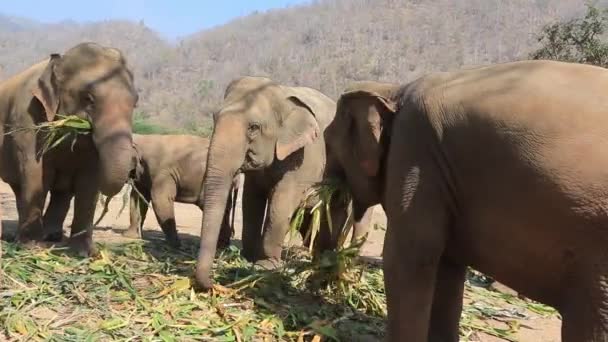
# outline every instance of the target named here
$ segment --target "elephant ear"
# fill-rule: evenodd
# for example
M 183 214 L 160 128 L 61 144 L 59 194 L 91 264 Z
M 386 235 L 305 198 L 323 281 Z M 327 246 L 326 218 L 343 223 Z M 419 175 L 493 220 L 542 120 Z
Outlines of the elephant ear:
M 48 121 L 53 121 L 59 106 L 59 102 L 57 82 L 57 77 L 55 72 L 57 64 L 61 60 L 61 56 L 58 54 L 51 54 L 47 66 L 38 80 L 36 85 L 32 90 L 33 95 L 42 105 L 45 111 L 46 117 Z
M 314 89 L 306 87 L 282 87 L 288 100 L 298 104 L 308 110 L 314 117 L 319 125 L 320 131 L 324 131 L 334 118 L 336 110 L 336 102 L 324 94 Z
M 345 92 L 340 98 L 338 107 L 340 111 L 347 111 L 346 115 L 352 120 L 357 123 L 356 136 L 352 139 L 360 167 L 362 168 L 366 175 L 372 177 L 376 176 L 379 170 L 382 156 L 382 148 L 380 140 L 384 127 L 389 126 L 393 115 L 398 111 L 397 104 L 391 97 L 382 93 L 370 90 L 356 89 Z M 357 106 L 353 106 L 356 102 Z
M 278 160 L 283 160 L 296 151 L 315 141 L 320 134 L 320 128 L 315 118 L 303 103 L 296 99 L 291 99 L 294 103 L 292 109 L 284 120 L 280 130 L 276 146 L 276 156 Z

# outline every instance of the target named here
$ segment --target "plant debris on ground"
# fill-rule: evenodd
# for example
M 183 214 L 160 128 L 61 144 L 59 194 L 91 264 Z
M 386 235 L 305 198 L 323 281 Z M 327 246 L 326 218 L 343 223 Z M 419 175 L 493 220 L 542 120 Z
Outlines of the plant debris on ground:
M 94 258 L 76 258 L 63 249 L 22 249 L 15 244 L 5 243 L 0 278 L 0 339 L 11 341 L 233 341 L 378 341 L 384 336 L 386 312 L 382 270 L 377 266 L 356 262 L 349 270 L 354 276 L 346 288 L 339 289 L 332 283 L 314 281 L 323 266 L 312 264 L 307 252 L 289 251 L 284 267 L 276 271 L 257 271 L 239 255 L 239 249 L 233 246 L 221 252 L 214 267 L 217 286 L 210 292 L 200 292 L 193 289 L 191 277 L 198 247 L 196 241 L 185 241 L 181 250 L 170 249 L 162 240 L 98 246 L 101 252 Z M 519 326 L 512 324 L 506 329 L 493 328 L 487 322 L 496 316 L 507 323 L 525 317 L 521 312 L 502 309 L 507 302 L 543 315 L 555 314 L 550 308 L 511 296 L 467 285 L 466 297 L 472 302 L 464 308 L 461 324 L 461 340 L 469 340 L 479 331 L 509 339 Z

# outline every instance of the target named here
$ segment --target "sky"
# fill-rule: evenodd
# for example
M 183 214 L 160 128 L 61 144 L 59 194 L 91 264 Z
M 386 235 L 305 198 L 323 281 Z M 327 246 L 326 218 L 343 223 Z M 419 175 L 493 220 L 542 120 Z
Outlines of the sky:
M 17 16 L 47 23 L 51 23 L 69 19 L 79 22 L 88 22 L 109 19 L 128 19 L 136 21 L 143 20 L 146 25 L 167 38 L 174 39 L 208 28 L 225 23 L 233 18 L 249 14 L 256 10 L 260 11 L 308 2 L 303 0 L 139 0 L 6 0 L 0 0 L 0 13 L 12 16 Z

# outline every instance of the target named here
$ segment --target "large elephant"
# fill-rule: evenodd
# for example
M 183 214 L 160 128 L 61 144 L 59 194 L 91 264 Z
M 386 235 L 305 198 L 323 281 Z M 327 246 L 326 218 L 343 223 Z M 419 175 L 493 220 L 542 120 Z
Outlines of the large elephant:
M 327 130 L 328 144 L 337 153 L 356 201 L 365 207 L 381 202 L 387 214 L 388 224 L 384 248 L 384 269 L 388 308 L 388 340 L 393 341 L 457 341 L 466 266 L 470 265 L 531 298 L 555 307 L 563 317 L 562 341 L 608 341 L 608 255 L 606 247 L 608 240 L 608 100 L 608 69 L 584 65 L 545 61 L 522 61 L 453 72 L 427 75 L 405 85 L 365 82 L 353 84 L 339 99 L 336 117 Z
M 203 199 L 204 212 L 199 253 L 195 276 L 197 283 L 205 289 L 212 287 L 210 272 L 216 249 L 216 242 L 232 179 L 237 172 L 242 171 L 245 176 L 242 200 L 243 222 L 243 255 L 257 265 L 268 269 L 276 267 L 280 263 L 283 241 L 288 230 L 291 217 L 303 197 L 306 190 L 326 176 L 326 154 L 323 133 L 335 114 L 335 102 L 320 92 L 311 88 L 283 86 L 265 77 L 243 77 L 234 80 L 227 86 L 222 107 L 215 115 L 215 124 L 209 149 Z M 345 212 L 346 205 L 334 204 L 333 212 Z M 340 218 L 332 221 L 338 227 Z
M 138 99 L 132 74 L 121 52 L 117 49 L 103 46 L 93 43 L 81 43 L 66 51 L 65 55 L 53 54 L 47 59 L 14 76 L 0 84 L 0 137 L 0 152 L 1 156 L 0 177 L 10 185 L 15 193 L 19 218 L 17 239 L 22 242 L 43 239 L 42 218 L 45 192 L 54 185 L 56 172 L 53 167 L 43 169 L 43 160 L 48 157 L 39 154 L 44 133 L 37 134 L 29 128 L 39 123 L 56 119 L 56 114 L 73 114 L 91 120 L 93 131 L 87 142 L 94 146 L 94 154 L 98 163 L 94 169 L 79 165 L 93 176 L 77 178 L 74 189 L 79 200 L 76 205 L 86 209 L 80 220 L 73 223 L 70 243 L 77 251 L 83 254 L 94 252 L 92 241 L 92 220 L 98 190 L 111 197 L 119 191 L 127 179 L 132 163 L 132 140 L 131 136 L 132 112 Z
M 202 202 L 203 194 L 202 190 L 209 143 L 209 139 L 190 135 L 144 135 L 134 134 L 133 138 L 137 157 L 137 166 L 133 175 L 135 189 L 130 192 L 130 227 L 124 234 L 129 237 L 139 238 L 148 207 L 150 201 L 157 219 L 169 243 L 175 247 L 179 246 L 174 213 L 174 202 L 195 204 L 202 209 Z M 240 177 L 238 175 L 233 178 L 232 190 L 229 195 L 229 205 L 226 209 L 219 236 L 218 247 L 223 248 L 228 246 L 233 232 L 233 221 L 230 214 L 234 214 L 236 207 L 235 202 L 238 191 Z

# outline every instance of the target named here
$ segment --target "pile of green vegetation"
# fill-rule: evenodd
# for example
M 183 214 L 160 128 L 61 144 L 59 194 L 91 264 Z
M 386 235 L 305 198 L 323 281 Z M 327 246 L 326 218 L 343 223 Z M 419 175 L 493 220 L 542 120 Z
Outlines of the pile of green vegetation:
M 317 281 L 325 277 L 323 273 L 334 268 L 312 263 L 307 253 L 294 249 L 288 251 L 285 266 L 274 272 L 256 270 L 240 256 L 237 248 L 231 247 L 220 254 L 214 267 L 217 286 L 210 292 L 194 291 L 191 278 L 198 247 L 197 241 L 185 241 L 182 250 L 169 249 L 162 241 L 154 240 L 116 245 L 99 245 L 100 252 L 97 258 L 79 258 L 71 256 L 64 249 L 40 249 L 26 250 L 10 243 L 5 243 L 0 279 L 0 339 L 43 341 L 89 341 L 100 340 L 191 341 L 199 340 L 232 341 L 266 340 L 270 341 L 369 340 L 381 340 L 384 335 L 386 312 L 382 270 L 376 266 L 356 262 L 349 270 L 351 281 L 339 289 L 335 282 Z M 505 303 L 531 308 L 544 315 L 554 313 L 545 307 L 511 296 L 467 286 L 466 296 L 471 303 L 465 307 L 461 324 L 461 337 L 467 341 L 480 331 L 509 340 L 518 327 L 512 323 L 507 330 L 494 328 L 486 322 L 495 316 L 507 321 L 519 317 L 502 309 Z M 324 260 L 334 260 L 339 258 L 330 256 Z

